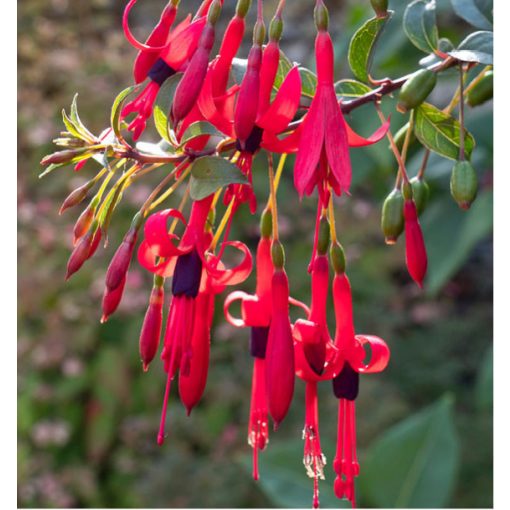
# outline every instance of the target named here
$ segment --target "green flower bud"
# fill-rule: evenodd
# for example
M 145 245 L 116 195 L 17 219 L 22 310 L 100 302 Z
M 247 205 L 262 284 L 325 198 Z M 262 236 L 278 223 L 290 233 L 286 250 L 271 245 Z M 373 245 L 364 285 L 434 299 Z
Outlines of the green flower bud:
M 479 83 L 478 83 L 468 92 L 467 97 L 467 103 L 472 107 L 480 105 L 489 100 L 493 98 L 493 71 L 487 71 Z
M 268 209 L 264 210 L 261 216 L 260 227 L 261 236 L 264 238 L 270 238 L 272 235 L 272 215 L 271 210 Z
M 386 17 L 387 13 L 388 5 L 388 0 L 370 0 L 371 2 L 372 7 L 376 14 L 378 18 L 385 17 Z
M 425 208 L 427 204 L 430 192 L 429 186 L 423 178 L 414 177 L 410 181 L 412 187 L 412 191 L 413 197 L 417 210 L 418 216 L 422 213 Z
M 325 255 L 328 249 L 329 244 L 330 240 L 330 228 L 328 220 L 323 216 L 320 221 L 318 237 L 317 250 L 320 255 Z
M 264 43 L 266 32 L 265 26 L 263 22 L 256 21 L 253 32 L 253 43 L 261 47 Z
M 421 104 L 431 92 L 436 85 L 437 77 L 435 73 L 427 69 L 423 69 L 416 72 L 405 82 L 400 91 L 399 96 L 399 101 L 397 106 L 397 110 L 402 113 L 414 108 Z
M 333 267 L 336 274 L 341 274 L 345 272 L 346 263 L 345 254 L 343 249 L 340 243 L 336 242 L 331 245 L 330 251 L 330 255 Z
M 469 161 L 457 161 L 455 164 L 451 175 L 450 186 L 451 195 L 461 208 L 466 210 L 470 207 L 476 196 L 478 187 L 476 171 L 475 170 Z
M 272 41 L 279 41 L 281 38 L 283 30 L 283 22 L 281 18 L 282 17 L 277 17 L 275 16 L 271 21 L 269 29 L 269 39 Z
M 278 240 L 274 240 L 271 246 L 271 256 L 274 268 L 277 269 L 282 269 L 285 264 L 285 255 L 284 250 L 282 244 Z
M 395 244 L 398 238 L 403 231 L 404 227 L 404 214 L 403 216 L 404 199 L 401 191 L 397 188 L 394 188 L 384 201 L 382 211 L 381 224 L 381 228 L 384 235 L 386 244 Z
M 324 31 L 328 30 L 329 20 L 329 13 L 322 0 L 317 2 L 316 6 L 314 10 L 314 18 L 317 30 Z

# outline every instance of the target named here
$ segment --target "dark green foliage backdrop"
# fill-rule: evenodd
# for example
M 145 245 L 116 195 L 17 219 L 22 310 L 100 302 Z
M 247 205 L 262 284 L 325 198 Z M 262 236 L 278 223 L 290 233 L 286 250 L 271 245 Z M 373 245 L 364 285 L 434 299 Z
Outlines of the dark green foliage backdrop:
M 150 290 L 150 276 L 133 266 L 119 312 L 104 326 L 99 323 L 104 270 L 131 217 L 151 188 L 140 184 L 115 214 L 109 247 L 93 259 L 66 285 L 63 280 L 76 211 L 57 216 L 59 205 L 68 192 L 86 180 L 87 170 L 73 175 L 70 166 L 38 181 L 40 158 L 52 150 L 51 140 L 61 129 L 60 109 L 67 106 L 78 91 L 81 117 L 96 134 L 108 123 L 110 105 L 119 90 L 128 85 L 134 52 L 123 38 L 120 22 L 124 1 L 26 0 L 19 4 L 19 179 L 18 504 L 22 507 L 102 506 L 107 507 L 230 507 L 311 506 L 311 485 L 302 466 L 303 385 L 299 383 L 290 414 L 261 458 L 262 482 L 251 481 L 246 440 L 251 362 L 247 352 L 247 332 L 235 330 L 223 321 L 218 298 L 209 381 L 204 399 L 188 419 L 173 395 L 168 442 L 160 449 L 155 442 L 164 382 L 161 368 L 156 361 L 148 374 L 142 373 L 137 352 L 138 333 Z M 361 506 L 491 507 L 492 499 L 492 102 L 468 112 L 467 124 L 478 142 L 472 158 L 482 183 L 479 196 L 469 213 L 462 212 L 451 200 L 448 189 L 451 162 L 432 156 L 427 176 L 433 193 L 422 222 L 429 251 L 429 273 L 425 292 L 421 293 L 406 274 L 402 240 L 394 247 L 385 246 L 379 227 L 381 203 L 392 186 L 396 165 L 385 141 L 372 148 L 352 150 L 354 181 L 351 198 L 340 198 L 338 225 L 347 254 L 354 293 L 356 330 L 385 337 L 393 352 L 387 372 L 363 378 L 358 408 L 359 439 L 362 473 L 358 486 Z M 292 157 L 279 190 L 282 239 L 286 246 L 292 293 L 309 302 L 309 280 L 305 271 L 311 247 L 314 218 L 314 201 L 305 199 L 300 205 L 292 185 Z M 389 1 L 396 14 L 375 55 L 375 76 L 399 76 L 414 70 L 422 55 L 407 41 L 400 24 L 406 1 Z M 329 2 L 338 66 L 337 78 L 350 76 L 346 56 L 349 39 L 360 24 L 370 16 L 369 1 Z M 288 2 L 283 48 L 291 58 L 312 65 L 313 26 L 310 20 L 312 2 Z M 336 428 L 336 402 L 327 384 L 321 388 L 321 429 L 329 465 L 333 457 Z M 471 30 L 444 1 L 438 4 L 439 33 L 457 43 Z M 257 220 L 244 211 L 236 220 L 232 235 L 246 240 L 255 249 L 257 238 Z M 139 34 L 147 33 L 163 2 L 144 0 L 136 10 Z M 353 112 L 348 120 L 365 136 L 379 123 L 370 105 Z M 441 107 L 447 104 L 455 86 L 455 71 L 441 76 L 432 101 Z M 320 485 L 322 506 L 339 506 L 332 493 L 333 470 L 328 466 L 327 480 Z M 416 173 L 422 154 L 411 152 L 409 172 Z M 265 194 L 266 180 L 256 176 L 255 185 L 262 198 Z M 391 127 L 398 128 L 404 117 L 394 113 Z M 266 0 L 268 16 L 277 2 Z M 252 278 L 242 288 L 252 290 Z M 197 3 L 182 1 L 183 7 Z

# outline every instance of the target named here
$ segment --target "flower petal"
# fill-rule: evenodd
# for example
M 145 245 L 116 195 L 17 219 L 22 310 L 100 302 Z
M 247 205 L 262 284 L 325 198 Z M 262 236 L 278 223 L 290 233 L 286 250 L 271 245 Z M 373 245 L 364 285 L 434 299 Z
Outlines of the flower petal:
M 199 39 L 206 22 L 206 18 L 200 18 L 188 25 L 190 18 L 186 18 L 173 32 L 166 49 L 161 52 L 161 58 L 171 67 L 176 70 L 180 69 L 186 60 L 190 59 L 197 47 Z M 182 29 L 180 28 L 182 24 Z
M 246 245 L 239 241 L 229 241 L 224 243 L 227 246 L 231 246 L 242 252 L 244 256 L 241 262 L 235 267 L 228 269 L 219 269 L 218 266 L 222 263 L 215 256 L 211 256 L 204 264 L 215 285 L 221 286 L 226 285 L 235 285 L 244 281 L 249 275 L 252 269 L 252 256 L 250 251 Z
M 388 364 L 390 357 L 390 351 L 385 341 L 377 336 L 369 335 L 356 335 L 356 340 L 362 344 L 360 345 L 370 345 L 371 351 L 371 356 L 368 364 L 360 363 L 356 366 L 352 365 L 354 369 L 361 373 L 375 373 L 383 371 Z
M 189 252 L 189 249 L 180 249 L 173 244 L 172 240 L 179 238 L 174 234 L 169 234 L 167 224 L 168 218 L 172 217 L 177 219 L 186 225 L 186 221 L 183 215 L 177 209 L 168 209 L 151 215 L 146 221 L 144 227 L 145 240 L 155 256 L 166 258 L 184 254 Z
M 177 256 L 162 259 L 158 262 L 156 262 L 157 257 L 152 250 L 149 244 L 144 240 L 140 245 L 137 254 L 138 261 L 142 267 L 151 272 L 165 278 L 173 275 L 174 270 L 177 259 Z
M 294 67 L 287 75 L 278 92 L 274 100 L 262 116 L 257 122 L 258 126 L 275 134 L 282 132 L 287 127 L 289 123 L 294 117 L 298 109 L 301 95 L 301 78 L 297 67 Z
M 345 122 L 346 130 L 347 128 L 348 143 L 350 147 L 361 147 L 377 143 L 383 138 L 384 138 L 389 129 L 390 125 L 390 119 L 388 118 L 374 133 L 367 138 L 361 136 L 354 132 L 347 122 Z

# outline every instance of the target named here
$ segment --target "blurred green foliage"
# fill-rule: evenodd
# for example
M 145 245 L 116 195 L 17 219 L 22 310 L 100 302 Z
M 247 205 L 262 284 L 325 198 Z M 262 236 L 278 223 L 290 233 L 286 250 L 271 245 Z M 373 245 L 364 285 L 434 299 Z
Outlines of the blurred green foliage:
M 208 386 L 203 400 L 188 419 L 173 394 L 170 405 L 169 438 L 162 449 L 155 442 L 164 384 L 161 367 L 156 361 L 147 375 L 141 371 L 137 349 L 138 333 L 150 290 L 151 277 L 135 266 L 130 271 L 124 300 L 117 314 L 105 325 L 99 325 L 99 306 L 105 269 L 134 212 L 150 191 L 150 182 L 134 188 L 113 218 L 109 244 L 66 285 L 63 280 L 77 210 L 58 217 L 57 210 L 67 193 L 91 175 L 87 167 L 78 175 L 66 167 L 39 181 L 39 159 L 51 150 L 51 141 L 61 129 L 60 109 L 67 106 L 78 91 L 81 118 L 97 134 L 107 125 L 113 98 L 131 82 L 130 69 L 135 53 L 125 41 L 119 24 L 124 1 L 94 0 L 86 2 L 26 0 L 19 4 L 19 178 L 18 501 L 19 507 L 233 507 L 310 506 L 312 486 L 301 463 L 304 385 L 299 382 L 290 414 L 261 456 L 261 482 L 251 481 L 246 440 L 251 366 L 247 332 L 234 330 L 222 318 L 221 296 L 217 301 Z M 463 213 L 452 201 L 448 189 L 452 162 L 431 155 L 427 179 L 431 188 L 430 203 L 422 219 L 430 260 L 426 292 L 421 294 L 406 274 L 402 239 L 393 247 L 385 246 L 379 226 L 381 205 L 393 182 L 396 165 L 385 141 L 374 147 L 351 150 L 354 174 L 352 196 L 338 199 L 338 229 L 347 253 L 358 331 L 385 337 L 393 352 L 387 372 L 363 378 L 357 406 L 362 477 L 357 487 L 362 506 L 411 506 L 492 507 L 492 103 L 468 111 L 466 124 L 477 140 L 472 159 L 482 188 L 471 210 Z M 310 253 L 315 212 L 313 199 L 304 199 L 297 210 L 289 159 L 280 190 L 281 233 L 293 295 L 309 302 L 309 278 L 305 271 Z M 397 77 L 415 70 L 422 55 L 406 38 L 400 26 L 406 1 L 389 1 L 395 13 L 374 54 L 373 75 Z M 338 78 L 350 78 L 345 54 L 352 34 L 371 15 L 368 1 L 330 2 L 332 33 L 336 47 Z M 312 66 L 313 31 L 310 2 L 288 2 L 283 47 L 290 58 Z M 321 433 L 328 461 L 327 480 L 320 485 L 323 506 L 342 506 L 332 494 L 334 442 L 336 435 L 336 402 L 327 384 L 320 389 Z M 471 28 L 453 13 L 449 2 L 438 2 L 439 33 L 458 45 Z M 242 238 L 254 249 L 257 241 L 257 220 L 243 209 L 233 225 L 232 236 Z M 353 112 L 347 120 L 365 136 L 379 125 L 374 109 L 369 104 Z M 442 74 L 430 101 L 443 108 L 452 96 L 457 75 L 454 71 Z M 161 2 L 144 1 L 136 11 L 137 33 L 147 33 L 159 12 Z M 423 156 L 417 144 L 411 148 L 409 170 L 414 176 Z M 266 197 L 266 178 L 255 170 L 256 195 Z M 408 471 L 416 472 L 411 490 L 398 480 Z M 391 119 L 394 133 L 406 119 L 396 112 Z M 158 141 L 155 129 L 147 135 L 147 141 Z M 267 14 L 277 2 L 265 1 Z M 242 288 L 253 289 L 253 277 Z

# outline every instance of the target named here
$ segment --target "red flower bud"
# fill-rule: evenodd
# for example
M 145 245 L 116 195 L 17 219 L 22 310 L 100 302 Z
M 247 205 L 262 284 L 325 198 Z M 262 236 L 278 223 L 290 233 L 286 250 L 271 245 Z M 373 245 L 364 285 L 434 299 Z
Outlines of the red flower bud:
M 172 117 L 173 121 L 176 125 L 189 114 L 196 102 L 200 93 L 206 74 L 211 50 L 214 43 L 215 35 L 215 31 L 214 26 L 208 23 L 204 28 L 198 47 L 176 89 L 172 107 Z
M 406 263 L 409 273 L 415 282 L 422 288 L 423 286 L 423 280 L 425 276 L 427 268 L 427 255 L 423 236 L 420 224 L 418 220 L 416 206 L 413 200 L 405 200 L 404 207 L 405 229 L 406 251 Z
M 66 275 L 65 279 L 67 280 L 76 272 L 80 269 L 84 262 L 94 254 L 99 244 L 101 236 L 101 231 L 98 227 L 94 233 L 94 229 L 90 229 L 79 241 L 73 250 L 68 261 Z
M 138 230 L 132 227 L 128 231 L 119 247 L 113 257 L 108 268 L 105 281 L 106 287 L 110 290 L 116 289 L 126 277 L 129 267 L 136 242 L 138 233 Z
M 191 343 L 191 354 L 188 374 L 180 370 L 179 377 L 179 392 L 181 400 L 189 415 L 192 409 L 199 401 L 202 396 L 206 385 L 209 365 L 210 339 L 210 331 L 214 309 L 214 294 L 207 292 L 200 292 L 196 299 L 193 333 Z
M 140 355 L 143 365 L 143 370 L 147 371 L 150 363 L 154 358 L 159 346 L 163 315 L 164 293 L 163 286 L 159 286 L 155 285 L 152 290 L 147 311 L 146 312 L 140 335 L 139 345 Z
M 255 44 L 251 49 L 248 58 L 247 69 L 241 85 L 235 108 L 234 124 L 236 135 L 241 144 L 241 148 L 243 148 L 254 127 L 258 110 L 258 106 L 260 85 L 260 69 L 262 61 L 262 48 Z
M 102 308 L 103 314 L 101 320 L 101 324 L 107 321 L 110 315 L 112 315 L 116 310 L 122 298 L 124 288 L 126 281 L 126 277 L 124 277 L 119 286 L 112 290 L 105 288 L 102 303 Z
M 73 244 L 77 245 L 76 244 L 80 238 L 82 238 L 89 229 L 93 221 L 96 209 L 96 205 L 95 201 L 92 201 L 81 214 L 74 225 L 73 232 L 74 237 Z
M 89 191 L 95 184 L 94 180 L 90 180 L 70 193 L 63 203 L 59 211 L 59 215 L 63 213 L 67 209 L 79 204 L 86 198 Z
M 266 352 L 266 383 L 268 403 L 268 410 L 274 421 L 275 430 L 288 413 L 294 390 L 294 351 L 292 333 L 289 317 L 289 289 L 287 275 L 283 269 L 276 269 L 272 278 L 272 319 L 270 327 Z

